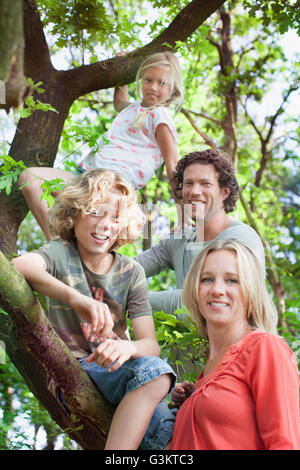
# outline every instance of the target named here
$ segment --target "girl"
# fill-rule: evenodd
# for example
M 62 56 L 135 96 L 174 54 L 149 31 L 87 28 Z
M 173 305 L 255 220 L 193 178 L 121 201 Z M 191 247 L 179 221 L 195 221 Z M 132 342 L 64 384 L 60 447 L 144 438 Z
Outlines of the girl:
M 100 168 L 111 169 L 119 172 L 137 189 L 142 188 L 152 177 L 157 169 L 165 162 L 169 181 L 178 160 L 177 145 L 177 133 L 172 123 L 168 108 L 172 104 L 178 100 L 179 106 L 183 100 L 183 88 L 179 64 L 175 56 L 169 52 L 152 54 L 142 64 L 137 74 L 137 92 L 140 100 L 133 103 L 128 102 L 128 87 L 116 88 L 114 96 L 114 107 L 119 113 L 112 124 L 104 139 L 100 139 L 96 149 L 91 152 L 78 164 L 79 172 L 91 169 Z M 48 209 L 46 201 L 41 201 L 41 180 L 51 180 L 59 177 L 67 183 L 74 177 L 73 173 L 58 169 L 37 167 L 23 172 L 20 177 L 19 182 L 28 206 L 44 232 L 48 240 L 53 239 L 48 227 Z

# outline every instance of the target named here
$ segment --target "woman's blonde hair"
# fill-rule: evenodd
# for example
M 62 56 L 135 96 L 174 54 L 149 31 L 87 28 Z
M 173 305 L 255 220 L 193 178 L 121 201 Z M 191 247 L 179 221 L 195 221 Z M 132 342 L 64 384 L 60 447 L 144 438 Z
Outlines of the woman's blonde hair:
M 148 68 L 153 67 L 165 68 L 168 72 L 168 77 L 170 81 L 170 94 L 167 100 L 161 104 L 168 106 L 175 102 L 178 102 L 177 105 L 179 108 L 183 102 L 184 98 L 184 94 L 182 77 L 179 62 L 173 53 L 169 52 L 158 52 L 147 57 L 141 65 L 138 71 L 136 76 L 137 86 L 137 95 L 142 99 L 140 81 L 144 73 Z
M 121 195 L 119 211 L 119 219 L 120 233 L 113 248 L 134 242 L 140 235 L 143 229 L 145 222 L 145 216 L 137 201 L 137 195 L 135 191 L 127 181 L 122 176 L 111 170 L 96 169 L 87 171 L 75 178 L 61 190 L 49 215 L 49 227 L 52 234 L 57 235 L 66 240 L 71 240 L 74 236 L 74 223 L 77 216 L 81 213 L 87 214 L 91 213 L 100 208 L 102 203 L 109 197 L 109 193 L 113 189 L 120 191 Z
M 260 329 L 270 333 L 277 334 L 276 326 L 278 321 L 278 315 L 274 304 L 267 290 L 263 272 L 260 264 L 254 253 L 241 242 L 234 239 L 228 239 L 226 240 L 216 240 L 208 245 L 203 251 L 198 254 L 191 267 L 184 284 L 183 291 L 183 304 L 186 306 L 196 322 L 198 331 L 200 336 L 207 337 L 206 321 L 200 311 L 199 304 L 199 296 L 198 292 L 202 272 L 205 261 L 210 252 L 225 250 L 231 251 L 236 254 L 237 258 L 239 278 L 239 282 L 247 305 L 247 312 L 246 316 L 248 324 L 252 329 Z

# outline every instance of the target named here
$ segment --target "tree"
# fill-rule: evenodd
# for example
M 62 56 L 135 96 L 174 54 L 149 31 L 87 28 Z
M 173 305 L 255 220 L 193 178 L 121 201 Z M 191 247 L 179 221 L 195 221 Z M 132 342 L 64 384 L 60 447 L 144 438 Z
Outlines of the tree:
M 7 352 L 33 392 L 47 409 L 52 417 L 63 429 L 67 429 L 75 440 L 85 449 L 96 449 L 103 448 L 113 410 L 96 390 L 92 383 L 55 333 L 45 316 L 38 300 L 23 278 L 15 272 L 5 256 L 1 252 L 0 295 L 0 303 L 9 316 L 0 315 L 0 337 L 5 343 Z M 64 123 L 73 102 L 81 96 L 95 90 L 110 88 L 133 81 L 137 68 L 145 56 L 156 51 L 175 47 L 177 41 L 185 41 L 202 22 L 224 2 L 220 0 L 194 0 L 181 10 L 177 7 L 171 9 L 174 20 L 145 46 L 136 49 L 125 57 L 121 57 L 99 61 L 65 71 L 57 70 L 53 67 L 37 5 L 33 0 L 24 0 L 25 71 L 25 75 L 35 83 L 42 82 L 45 92 L 42 99 L 52 105 L 57 112 L 36 111 L 29 117 L 20 119 L 9 153 L 17 161 L 22 160 L 27 166 L 40 165 L 53 165 Z M 18 228 L 28 210 L 19 191 L 15 187 L 10 195 L 2 194 L 0 200 L 0 213 L 1 229 L 0 248 L 9 258 L 16 249 Z M 45 385 L 47 376 L 52 377 L 63 392 L 69 408 L 69 415 L 54 399 Z M 66 6 L 72 11 L 73 6 L 84 7 L 99 7 L 101 2 L 80 0 L 76 2 L 69 0 Z M 34 98 L 38 101 L 40 93 L 38 87 L 34 91 Z M 107 17 L 104 10 L 102 18 L 105 25 Z
M 35 99 L 50 103 L 59 112 L 36 110 L 30 117 L 21 119 L 9 153 L 18 161 L 23 160 L 26 165 L 53 165 L 62 129 L 62 144 L 68 148 L 68 127 L 71 121 L 75 122 L 75 110 L 84 102 L 99 113 L 98 120 L 105 124 L 107 102 L 111 100 L 102 92 L 99 105 L 88 92 L 132 81 L 139 63 L 147 53 L 166 47 L 165 42 L 177 47 L 184 60 L 187 89 L 187 97 L 183 114 L 176 117 L 177 127 L 182 136 L 180 143 L 180 154 L 205 145 L 226 149 L 236 163 L 245 205 L 239 207 L 239 216 L 257 227 L 263 239 L 272 244 L 271 257 L 276 276 L 281 271 L 280 285 L 285 291 L 284 302 L 297 308 L 295 293 L 296 278 L 287 278 L 286 273 L 296 274 L 300 263 L 290 266 L 291 247 L 297 243 L 299 235 L 292 224 L 292 220 L 297 220 L 297 207 L 281 192 L 280 179 L 288 176 L 284 164 L 296 157 L 294 150 L 279 153 L 275 135 L 276 125 L 284 117 L 284 106 L 293 92 L 286 89 L 281 106 L 270 116 L 266 115 L 267 132 L 252 115 L 249 105 L 254 99 L 259 105 L 276 67 L 274 63 L 282 54 L 277 47 L 272 15 L 276 15 L 276 25 L 283 29 L 296 24 L 295 7 L 284 2 L 260 0 L 253 2 L 244 1 L 252 15 L 261 8 L 262 20 L 234 8 L 237 2 L 226 2 L 226 9 L 222 8 L 192 35 L 185 30 L 189 15 L 193 15 L 193 25 L 199 24 L 224 2 L 193 1 L 180 11 L 181 5 L 172 6 L 169 1 L 160 2 L 160 8 L 166 7 L 172 21 L 168 24 L 168 15 L 153 19 L 151 37 L 157 36 L 144 46 L 125 29 L 135 30 L 136 25 L 124 16 L 121 2 L 110 11 L 99 11 L 101 2 L 97 0 L 68 0 L 62 2 L 26 0 L 25 5 L 25 74 L 35 82 L 33 94 Z M 0 282 L 0 303 L 9 315 L 0 314 L 0 339 L 5 343 L 7 351 L 34 393 L 56 421 L 85 449 L 102 448 L 113 410 L 99 394 L 57 337 L 46 320 L 37 299 L 21 276 L 16 274 L 6 258 L 1 257 Z M 10 195 L 0 194 L 1 249 L 9 259 L 16 248 L 17 230 L 28 210 L 19 191 L 14 187 Z M 75 45 L 81 52 L 80 64 L 74 54 L 73 68 L 64 72 L 53 67 L 41 20 L 47 29 L 58 35 L 57 47 Z M 125 58 L 106 59 L 100 62 L 94 51 L 97 42 L 103 44 L 104 50 L 116 40 L 116 29 L 120 33 L 118 47 L 129 45 L 133 51 Z M 161 175 L 147 186 L 145 200 L 168 199 L 168 186 Z M 170 319 L 167 334 L 160 319 L 157 330 L 163 341 L 170 335 L 174 336 L 165 349 L 169 355 L 177 347 L 180 330 Z M 71 414 L 67 414 L 44 385 L 50 374 L 64 392 Z M 174 279 L 165 273 L 151 282 L 162 288 Z M 283 224 L 293 239 L 291 246 L 279 240 Z M 296 323 L 288 322 L 289 332 L 297 331 Z M 137 2 L 128 1 L 125 9 L 136 8 Z M 252 39 L 256 29 L 259 40 L 248 41 L 247 36 Z M 280 195 L 281 208 L 275 199 L 274 193 Z M 267 153 L 263 152 L 262 141 L 267 142 Z M 285 257 L 278 259 L 278 251 L 284 252 Z M 98 13 L 91 16 L 89 7 Z M 202 16 L 195 19 L 200 8 Z M 272 127 L 270 138 L 267 133 Z
M 12 10 L 10 0 L 1 0 L 0 5 L 0 54 L 1 58 L 0 73 L 0 83 L 1 87 L 0 92 L 0 108 L 4 108 L 8 111 L 12 107 L 17 107 L 21 103 L 28 93 L 29 88 L 24 76 L 24 61 L 23 52 L 24 48 L 23 27 L 23 0 L 16 0 Z

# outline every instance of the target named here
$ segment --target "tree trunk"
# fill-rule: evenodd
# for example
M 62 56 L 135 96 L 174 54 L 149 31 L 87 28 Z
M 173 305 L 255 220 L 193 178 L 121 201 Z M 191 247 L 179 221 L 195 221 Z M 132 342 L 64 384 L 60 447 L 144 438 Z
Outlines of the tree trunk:
M 23 23 L 23 0 L 14 0 L 13 8 L 10 0 L 0 0 L 0 55 L 1 59 L 0 66 L 0 108 L 4 108 L 8 112 L 11 107 L 16 107 L 21 104 L 29 89 L 24 76 L 24 46 Z
M 114 409 L 101 395 L 62 340 L 58 336 L 47 319 L 36 297 L 22 275 L 16 272 L 10 262 L 0 253 L 1 272 L 0 277 L 0 303 L 10 316 L 0 315 L 0 338 L 5 344 L 6 351 L 26 381 L 28 386 L 58 424 L 64 429 L 68 429 L 68 433 L 84 448 L 93 449 L 103 449 L 106 435 Z M 46 386 L 47 379 L 51 377 L 64 395 L 70 414 L 58 405 Z

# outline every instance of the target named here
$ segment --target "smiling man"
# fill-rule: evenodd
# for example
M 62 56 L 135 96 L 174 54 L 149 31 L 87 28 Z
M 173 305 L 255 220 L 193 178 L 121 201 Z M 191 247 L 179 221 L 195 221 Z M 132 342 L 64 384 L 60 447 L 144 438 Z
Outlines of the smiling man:
M 228 156 L 217 151 L 211 149 L 200 152 L 195 152 L 188 154 L 179 161 L 173 174 L 172 189 L 175 197 L 183 202 L 185 214 L 190 216 L 195 223 L 189 228 L 170 235 L 170 238 L 162 240 L 155 246 L 139 255 L 135 258 L 143 267 L 148 278 L 166 269 L 174 270 L 176 274 L 176 289 L 158 292 L 150 291 L 150 302 L 154 311 L 162 310 L 171 314 L 182 306 L 181 299 L 181 289 L 186 276 L 192 263 L 199 252 L 215 239 L 226 239 L 233 238 L 242 241 L 255 253 L 265 272 L 265 258 L 263 245 L 257 233 L 249 226 L 237 220 L 231 219 L 227 214 L 235 209 L 236 202 L 238 198 L 239 190 L 233 166 Z

